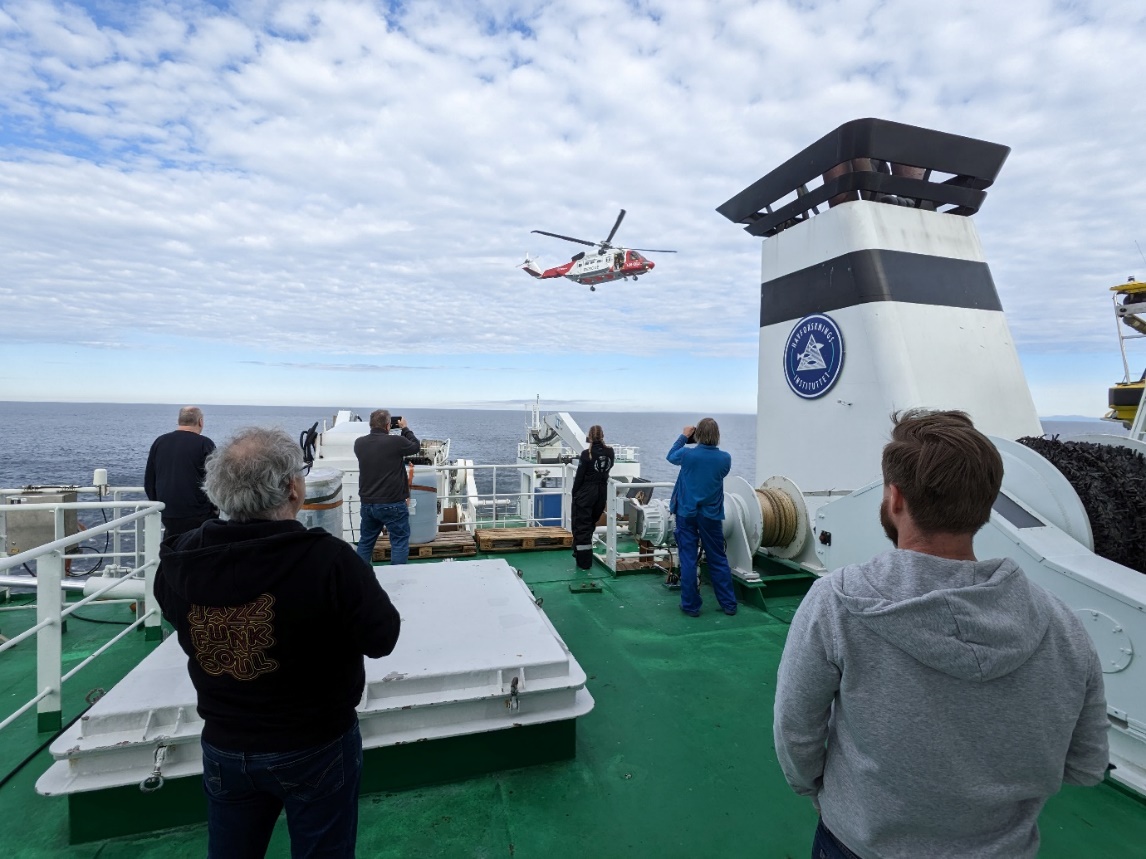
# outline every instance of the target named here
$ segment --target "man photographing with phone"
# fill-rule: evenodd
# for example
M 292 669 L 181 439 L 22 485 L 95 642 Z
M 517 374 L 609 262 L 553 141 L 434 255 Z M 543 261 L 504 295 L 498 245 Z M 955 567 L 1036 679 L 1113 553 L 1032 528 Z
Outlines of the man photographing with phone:
M 369 420 L 370 433 L 355 440 L 354 450 L 359 462 L 360 534 L 356 552 L 371 566 L 374 547 L 383 527 L 388 530 L 391 546 L 391 564 L 405 564 L 408 558 L 410 530 L 408 509 L 409 483 L 404 466 L 404 458 L 419 453 L 421 443 L 400 416 L 392 417 L 389 411 L 380 408 L 371 413 Z M 400 435 L 391 435 L 392 429 L 400 430 Z

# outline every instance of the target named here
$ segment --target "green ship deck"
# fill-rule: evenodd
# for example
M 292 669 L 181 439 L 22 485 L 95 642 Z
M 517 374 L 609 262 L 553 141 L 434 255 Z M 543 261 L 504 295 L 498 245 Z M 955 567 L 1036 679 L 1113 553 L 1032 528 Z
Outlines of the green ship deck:
M 586 673 L 597 706 L 577 723 L 576 756 L 573 760 L 493 773 L 439 786 L 361 796 L 358 855 L 373 857 L 511 857 L 515 859 L 579 857 L 808 857 L 816 817 L 810 802 L 791 794 L 777 765 L 770 733 L 776 671 L 795 597 L 749 601 L 735 617 L 723 616 L 706 590 L 706 610 L 695 620 L 677 610 L 677 594 L 664 589 L 657 575 L 612 576 L 599 564 L 592 572 L 601 592 L 572 592 L 569 586 L 590 577 L 575 572 L 568 550 L 514 554 L 505 558 L 521 571 Z M 199 824 L 156 834 L 69 845 L 67 800 L 37 796 L 33 784 L 51 762 L 32 714 L 0 736 L 0 779 L 43 743 L 44 747 L 0 789 L 3 853 L 7 859 L 153 857 L 201 857 L 206 851 L 206 828 Z M 1106 783 L 1096 788 L 1066 788 L 1050 800 L 1040 820 L 1043 858 L 1140 855 L 1146 830 L 1146 806 Z M 116 646 L 65 689 L 65 722 L 83 709 L 85 694 L 94 687 L 108 688 L 151 648 L 141 633 Z M 0 694 L 9 702 L 27 698 L 36 650 L 30 643 L 0 658 Z M 107 639 L 114 628 L 72 619 L 64 639 L 67 668 Z M 31 612 L 0 613 L 1 631 L 10 636 L 31 622 Z M 289 841 L 281 819 L 268 856 L 289 856 Z M 83 616 L 107 620 L 124 617 L 123 605 L 83 610 Z

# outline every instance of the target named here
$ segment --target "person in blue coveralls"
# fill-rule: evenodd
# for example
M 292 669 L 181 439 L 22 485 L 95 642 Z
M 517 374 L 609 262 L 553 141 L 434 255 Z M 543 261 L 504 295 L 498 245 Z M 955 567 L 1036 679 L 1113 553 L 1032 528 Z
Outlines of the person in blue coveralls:
M 675 535 L 679 552 L 680 572 L 681 611 L 693 617 L 698 617 L 702 603 L 699 592 L 697 569 L 699 547 L 703 544 L 708 564 L 708 572 L 717 600 L 725 614 L 734 615 L 737 610 L 737 602 L 726 552 L 723 530 L 723 480 L 731 470 L 731 455 L 718 448 L 720 436 L 717 421 L 706 416 L 695 427 L 686 426 L 668 453 L 667 460 L 680 468 L 669 509 L 675 516 Z M 695 446 L 689 443 L 694 438 Z

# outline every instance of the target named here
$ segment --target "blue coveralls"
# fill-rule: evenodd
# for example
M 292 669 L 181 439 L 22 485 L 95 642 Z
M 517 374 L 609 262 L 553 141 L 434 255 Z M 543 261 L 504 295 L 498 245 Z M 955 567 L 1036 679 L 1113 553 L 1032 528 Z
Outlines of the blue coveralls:
M 730 473 L 731 456 L 714 445 L 699 444 L 694 447 L 686 447 L 687 439 L 682 433 L 667 454 L 667 460 L 680 468 L 670 507 L 675 516 L 675 533 L 680 559 L 681 610 L 690 615 L 698 614 L 702 603 L 697 582 L 697 562 L 700 544 L 705 548 L 709 576 L 717 600 L 725 612 L 730 614 L 736 611 L 737 603 L 723 535 L 723 478 Z

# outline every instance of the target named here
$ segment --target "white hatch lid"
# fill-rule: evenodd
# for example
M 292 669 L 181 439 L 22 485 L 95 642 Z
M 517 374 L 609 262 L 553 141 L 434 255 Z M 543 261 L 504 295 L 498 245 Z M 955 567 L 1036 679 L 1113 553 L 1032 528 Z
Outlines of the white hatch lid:
M 402 616 L 402 629 L 396 649 L 388 658 L 366 660 L 366 689 L 358 709 L 365 749 L 575 718 L 592 710 L 593 699 L 584 687 L 587 677 L 515 571 L 502 558 L 377 567 L 376 574 Z M 50 746 L 57 763 L 36 784 L 41 793 L 52 795 L 138 783 L 151 772 L 157 747 L 165 746 L 163 776 L 176 777 L 201 773 L 198 739 L 203 724 L 196 711 L 196 695 L 186 670 L 187 658 L 172 635 Z

